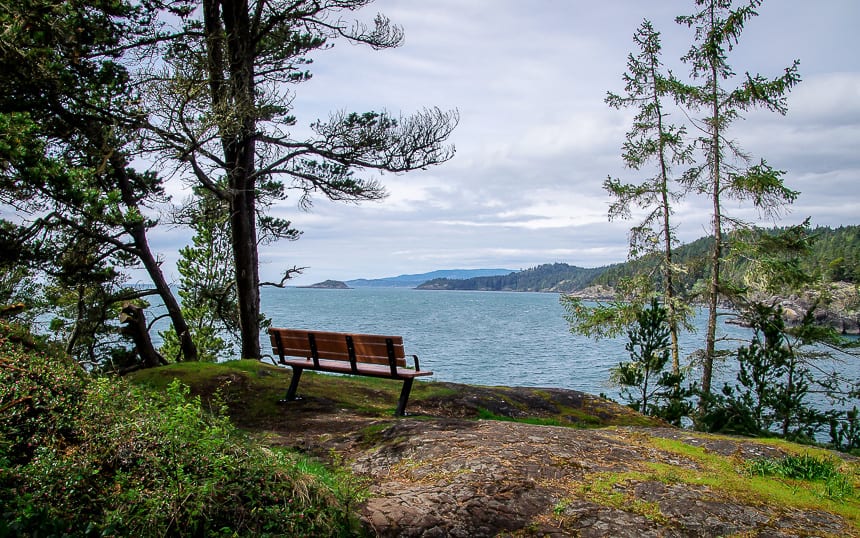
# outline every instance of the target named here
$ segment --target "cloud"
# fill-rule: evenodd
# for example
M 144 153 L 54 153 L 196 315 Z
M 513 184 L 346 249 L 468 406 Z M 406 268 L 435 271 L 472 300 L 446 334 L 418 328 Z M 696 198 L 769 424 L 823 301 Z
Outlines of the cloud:
M 342 42 L 314 56 L 313 80 L 295 87 L 296 136 L 301 136 L 307 124 L 336 110 L 382 110 L 407 114 L 432 106 L 460 111 L 460 124 L 451 138 L 458 152 L 452 161 L 424 171 L 377 176 L 390 192 L 386 201 L 347 206 L 318 199 L 310 212 L 299 211 L 292 199 L 273 210 L 305 231 L 300 241 L 268 246 L 261 251 L 263 275 L 297 265 L 311 267 L 296 283 L 311 283 L 331 278 L 377 277 L 447 268 L 508 267 L 516 269 L 557 261 L 590 267 L 623 261 L 627 252 L 627 232 L 634 221 L 607 221 L 609 199 L 601 185 L 608 175 L 634 183 L 652 172 L 626 170 L 619 154 L 634 111 L 610 109 L 603 101 L 608 90 L 621 92 L 628 53 L 634 50 L 632 35 L 645 16 L 663 33 L 664 63 L 683 78 L 690 70 L 678 60 L 688 49 L 693 31 L 673 23 L 675 15 L 692 13 L 693 3 L 622 0 L 587 4 L 565 0 L 492 0 L 413 2 L 379 0 L 357 14 L 367 22 L 380 11 L 405 28 L 406 43 L 398 49 L 379 51 Z M 802 193 L 784 222 L 798 222 L 811 215 L 815 224 L 860 224 L 860 56 L 860 36 L 853 27 L 860 18 L 860 3 L 853 0 L 834 0 L 825 4 L 795 0 L 777 0 L 763 4 L 759 17 L 750 21 L 730 59 L 740 75 L 748 70 L 775 77 L 797 57 L 804 81 L 791 93 L 787 116 L 751 111 L 735 125 L 732 135 L 754 159 L 763 158 L 786 173 L 786 184 Z M 708 233 L 709 200 L 691 195 L 674 209 L 680 239 L 688 242 Z M 747 205 L 727 208 L 746 219 L 760 219 Z M 685 115 L 673 109 L 670 121 L 684 123 Z M 163 244 L 173 248 L 181 240 L 165 235 Z
M 801 125 L 810 130 L 823 127 L 828 129 L 837 126 L 857 128 L 860 123 L 860 72 L 838 72 L 812 75 L 806 78 L 789 96 L 789 111 L 787 118 L 789 123 Z

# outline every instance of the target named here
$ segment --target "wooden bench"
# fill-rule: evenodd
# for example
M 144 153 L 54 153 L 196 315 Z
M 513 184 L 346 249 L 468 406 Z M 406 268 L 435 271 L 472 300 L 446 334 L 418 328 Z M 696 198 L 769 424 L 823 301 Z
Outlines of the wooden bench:
M 301 375 L 304 369 L 319 371 L 402 380 L 403 385 L 395 415 L 403 416 L 415 377 L 432 375 L 432 371 L 420 370 L 417 356 L 413 355 L 414 369 L 408 368 L 402 337 L 392 336 L 270 328 L 269 333 L 274 353 L 279 357 L 279 364 L 292 367 L 293 377 L 285 399 L 289 401 L 296 399 L 296 392 Z

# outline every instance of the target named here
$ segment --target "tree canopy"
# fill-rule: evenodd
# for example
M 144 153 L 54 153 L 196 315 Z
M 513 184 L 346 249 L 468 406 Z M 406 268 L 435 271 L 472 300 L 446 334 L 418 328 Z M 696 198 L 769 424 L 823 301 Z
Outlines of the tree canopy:
M 190 10 L 180 19 L 165 20 L 165 27 L 150 40 L 156 44 L 147 51 L 149 62 L 135 73 L 150 111 L 146 149 L 150 156 L 183 174 L 224 202 L 228 210 L 241 338 L 241 357 L 260 357 L 259 242 L 287 237 L 295 233 L 289 222 L 265 215 L 267 205 L 297 192 L 299 205 L 308 208 L 315 193 L 333 200 L 353 202 L 383 198 L 386 191 L 376 180 L 362 175 L 366 170 L 404 172 L 444 162 L 453 156 L 453 149 L 444 144 L 457 122 L 457 114 L 432 108 L 401 118 L 384 111 L 338 112 L 310 124 L 311 137 L 299 139 L 290 132 L 298 120 L 292 115 L 296 85 L 310 78 L 311 54 L 337 38 L 379 49 L 397 47 L 403 40 L 403 30 L 379 14 L 371 25 L 346 22 L 341 16 L 371 3 L 367 0 L 290 1 L 278 0 L 204 0 L 200 3 L 186 3 Z
M 62 274 L 92 274 L 100 289 L 115 288 L 102 298 L 106 307 L 141 296 L 119 286 L 124 268 L 143 266 L 170 315 L 182 359 L 195 360 L 198 354 L 180 305 L 161 271 L 161 260 L 150 248 L 147 233 L 160 223 L 169 203 L 165 182 L 182 180 L 216 201 L 209 206 L 221 209 L 233 264 L 224 276 L 234 286 L 241 357 L 260 357 L 259 244 L 298 236 L 290 221 L 270 216 L 268 208 L 294 194 L 297 207 L 308 209 L 317 195 L 348 203 L 385 197 L 385 187 L 367 171 L 405 172 L 444 162 L 453 156 L 454 148 L 444 144 L 458 122 L 458 113 L 430 107 L 405 116 L 382 111 L 335 111 L 308 124 L 310 137 L 294 137 L 296 85 L 310 78 L 311 55 L 340 39 L 378 49 L 397 47 L 403 40 L 403 30 L 380 14 L 368 25 L 343 18 L 369 4 L 370 0 L 287 1 L 283 0 L 102 0 L 94 2 L 27 0 L 3 8 L 4 33 L 0 38 L 0 66 L 5 70 L 0 108 L 0 172 L 3 201 L 16 209 L 16 219 L 2 222 L 2 240 L 25 261 L 45 260 L 40 269 L 52 271 L 58 260 L 69 265 Z M 91 291 L 78 290 L 80 302 L 93 301 Z
M 16 221 L 4 226 L 5 242 L 21 246 L 11 251 L 20 254 L 17 263 L 36 264 L 58 282 L 59 289 L 75 290 L 77 307 L 72 317 L 68 346 L 71 351 L 83 330 L 90 332 L 104 326 L 105 317 L 117 303 L 139 296 L 120 286 L 123 268 L 144 266 L 168 311 L 186 360 L 196 359 L 196 352 L 178 305 L 160 268 L 160 260 L 150 249 L 147 233 L 158 221 L 152 217 L 152 208 L 167 201 L 160 176 L 151 170 L 131 165 L 146 116 L 120 52 L 152 33 L 153 21 L 150 2 L 134 3 L 112 1 L 70 2 L 27 0 L 3 7 L 4 31 L 0 41 L 0 64 L 5 74 L 0 100 L 0 163 L 3 201 L 16 209 Z M 86 323 L 85 314 L 96 301 L 101 304 L 92 323 Z

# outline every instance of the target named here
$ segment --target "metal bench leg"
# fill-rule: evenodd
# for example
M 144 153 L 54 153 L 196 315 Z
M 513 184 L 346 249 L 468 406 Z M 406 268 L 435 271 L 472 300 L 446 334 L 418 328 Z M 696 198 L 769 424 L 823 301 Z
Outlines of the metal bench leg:
M 411 390 L 414 379 L 410 377 L 405 379 L 401 392 L 399 400 L 397 409 L 395 413 L 396 416 L 405 416 L 405 409 Z
M 287 393 L 284 401 L 292 401 L 296 399 L 296 393 L 303 369 L 293 367 L 292 379 Z

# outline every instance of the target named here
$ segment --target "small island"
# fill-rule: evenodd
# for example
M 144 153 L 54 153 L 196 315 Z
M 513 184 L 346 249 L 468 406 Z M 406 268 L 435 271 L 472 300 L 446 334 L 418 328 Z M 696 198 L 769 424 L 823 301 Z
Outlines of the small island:
M 341 281 L 331 280 L 325 280 L 325 281 L 317 283 L 307 286 L 299 286 L 299 288 L 320 289 L 351 289 L 347 284 Z

